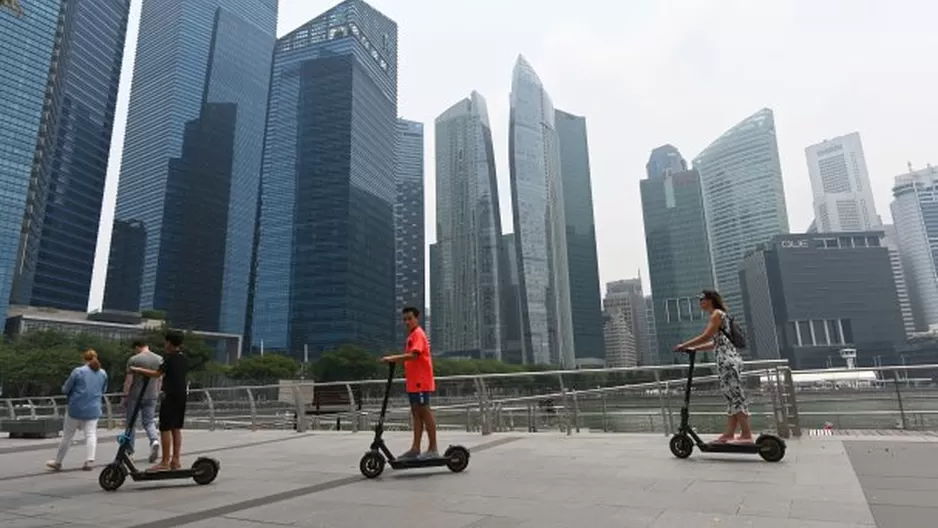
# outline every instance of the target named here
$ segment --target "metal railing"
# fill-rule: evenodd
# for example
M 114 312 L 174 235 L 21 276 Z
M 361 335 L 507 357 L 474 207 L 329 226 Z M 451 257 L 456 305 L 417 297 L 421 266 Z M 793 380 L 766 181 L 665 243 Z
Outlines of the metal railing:
M 439 428 L 487 434 L 504 431 L 560 431 L 566 434 L 584 431 L 673 433 L 678 425 L 686 378 L 686 364 L 664 366 L 450 376 L 438 378 L 433 403 Z M 791 372 L 785 360 L 746 361 L 743 376 L 747 388 L 754 429 L 775 431 L 784 436 L 800 436 L 801 430 L 828 427 L 854 429 L 938 429 L 938 365 L 923 365 Z M 190 390 L 186 420 L 187 428 L 224 429 L 369 430 L 378 416 L 385 380 L 363 380 L 346 382 L 290 381 L 277 384 Z M 726 407 L 719 390 L 715 363 L 697 365 L 691 409 L 693 424 L 704 433 L 722 429 Z M 61 418 L 65 410 L 64 397 L 0 399 L 0 420 Z M 385 427 L 389 429 L 409 429 L 409 407 L 402 387 L 403 379 L 395 379 Z M 123 427 L 122 395 L 109 393 L 105 399 L 104 428 Z M 840 379 L 805 388 L 799 378 L 827 373 L 855 373 L 858 379 Z M 312 393 L 331 386 L 330 395 L 345 394 L 314 409 Z M 874 380 L 860 379 L 867 372 L 877 372 Z

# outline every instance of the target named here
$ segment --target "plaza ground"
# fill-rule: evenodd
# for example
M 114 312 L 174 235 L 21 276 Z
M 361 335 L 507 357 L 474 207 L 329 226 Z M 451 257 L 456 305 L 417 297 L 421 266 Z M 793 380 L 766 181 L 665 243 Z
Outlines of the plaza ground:
M 290 526 L 318 528 L 461 528 L 682 527 L 837 528 L 858 527 L 905 528 L 933 527 L 938 514 L 938 436 L 922 434 L 807 437 L 791 441 L 785 461 L 773 465 L 755 457 L 707 455 L 696 452 L 687 460 L 673 459 L 663 435 L 582 433 L 569 436 L 553 433 L 483 435 L 447 432 L 441 434 L 441 447 L 458 442 L 473 450 L 469 470 L 455 475 L 443 468 L 400 472 L 388 468 L 378 480 L 365 480 L 358 472 L 358 460 L 371 441 L 371 433 L 369 432 L 189 431 L 185 438 L 190 463 L 198 453 L 218 457 L 223 468 L 216 483 L 200 487 L 188 480 L 141 483 L 127 482 L 118 492 L 106 493 L 97 486 L 97 472 L 79 472 L 84 445 L 74 445 L 66 460 L 66 471 L 54 474 L 43 471 L 43 463 L 54 455 L 56 441 L 0 440 L 0 526 L 7 528 L 108 526 L 136 528 L 209 527 L 237 528 Z M 110 460 L 116 451 L 115 431 L 101 431 L 98 466 Z M 406 449 L 410 433 L 389 433 L 389 445 L 398 452 Z

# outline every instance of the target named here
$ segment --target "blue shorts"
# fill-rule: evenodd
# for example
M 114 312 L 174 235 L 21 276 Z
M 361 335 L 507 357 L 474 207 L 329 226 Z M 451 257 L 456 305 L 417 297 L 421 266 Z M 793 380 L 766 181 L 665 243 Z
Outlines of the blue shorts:
M 429 406 L 431 393 L 429 392 L 413 392 L 408 394 L 409 400 L 412 406 L 415 405 Z

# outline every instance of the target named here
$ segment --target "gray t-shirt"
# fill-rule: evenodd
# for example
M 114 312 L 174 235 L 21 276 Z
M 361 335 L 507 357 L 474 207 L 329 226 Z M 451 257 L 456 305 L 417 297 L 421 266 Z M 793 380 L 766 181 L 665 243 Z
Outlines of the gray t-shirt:
M 133 402 L 139 396 L 139 392 L 144 376 L 140 375 L 136 375 L 129 371 L 131 367 L 136 367 L 151 370 L 158 370 L 164 361 L 161 356 L 150 351 L 146 350 L 130 357 L 128 361 L 127 376 L 133 376 L 133 380 L 129 396 Z M 158 378 L 152 378 L 147 386 L 146 392 L 143 399 L 157 399 L 159 395 L 160 385 Z

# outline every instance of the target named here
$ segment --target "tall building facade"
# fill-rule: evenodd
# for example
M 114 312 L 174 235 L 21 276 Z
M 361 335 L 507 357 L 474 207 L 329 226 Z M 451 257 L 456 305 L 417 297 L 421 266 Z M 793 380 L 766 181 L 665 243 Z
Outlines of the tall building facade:
M 882 241 L 883 231 L 778 236 L 749 253 L 745 258 L 740 275 L 748 327 L 749 352 L 758 359 L 786 358 L 794 369 L 811 369 L 843 365 L 839 351 L 846 348 L 856 349 L 858 365 L 873 365 L 878 356 L 887 364 L 906 340 L 888 252 Z
M 162 309 L 175 326 L 242 334 L 246 329 L 267 103 L 277 19 L 277 0 L 207 0 L 190 3 L 176 0 L 144 0 L 142 9 L 104 301 L 105 307 L 125 310 Z
M 594 217 L 586 122 L 584 117 L 574 115 L 555 109 L 555 125 L 559 141 L 564 215 L 566 226 L 566 247 L 574 344 L 578 362 L 583 358 L 603 359 L 605 355 L 604 348 L 602 306 L 599 279 L 596 234 Z
M 502 359 L 504 323 L 501 312 L 501 261 L 500 250 L 502 234 L 493 145 L 486 103 L 481 95 L 473 91 L 470 96 L 458 102 L 440 115 L 435 121 L 437 242 L 441 258 L 442 304 L 437 312 L 441 340 L 436 343 L 437 353 L 491 359 Z
M 884 235 L 883 242 L 889 253 L 891 268 L 896 287 L 900 310 L 902 317 L 904 329 L 907 337 L 911 337 L 916 331 L 915 320 L 901 259 L 897 231 L 893 224 L 883 224 Z
M 657 331 L 654 309 L 654 299 L 651 295 L 645 297 L 645 324 L 646 330 L 642 347 L 643 354 L 639 361 L 639 365 L 657 365 L 661 363 L 660 356 L 658 348 Z
M 0 320 L 4 320 L 8 303 L 85 311 L 87 307 L 129 10 L 129 0 L 46 0 L 25 3 L 22 18 L 3 11 L 0 15 L 0 195 Z
M 561 163 L 553 104 L 535 70 L 523 57 L 519 56 L 514 68 L 510 98 L 509 159 L 516 248 L 519 273 L 523 355 L 527 361 L 536 364 L 551 364 L 572 368 L 575 364 L 575 357 L 568 266 Z
M 893 200 L 891 207 L 901 260 L 917 330 L 930 330 L 938 324 L 938 230 L 938 168 L 927 165 L 925 169 L 915 170 L 896 177 L 893 189 Z
M 429 244 L 428 250 L 429 258 L 429 266 L 430 310 L 432 314 L 432 322 L 430 328 L 426 328 L 429 339 L 435 348 L 435 343 L 442 340 L 442 336 L 439 329 L 441 325 L 439 321 L 441 316 L 443 300 L 442 297 L 442 269 L 440 264 L 439 247 L 437 243 Z
M 693 164 L 700 177 L 711 257 L 717 288 L 723 296 L 731 311 L 740 311 L 742 307 L 739 279 L 740 266 L 746 253 L 777 235 L 788 233 L 789 227 L 776 136 L 776 130 L 772 111 L 764 108 L 727 131 L 696 157 Z
M 343 345 L 358 345 L 377 354 L 397 347 L 394 328 L 401 323 L 396 305 L 394 204 L 397 200 L 395 166 L 398 131 L 397 104 L 397 24 L 361 0 L 347 0 L 277 40 L 274 54 L 262 174 L 251 338 L 254 346 L 288 350 L 295 354 L 307 347 L 312 358 Z
M 650 281 L 653 297 L 657 347 L 654 352 L 654 359 L 666 363 L 672 363 L 674 346 L 697 335 L 705 323 L 705 318 L 698 306 L 698 298 L 701 290 L 714 288 L 714 277 L 704 208 L 700 174 L 695 169 L 687 170 L 685 162 L 679 153 L 666 164 L 654 162 L 662 151 L 674 149 L 669 145 L 653 150 L 648 166 L 647 178 L 640 182 L 645 235 Z
M 501 256 L 502 262 L 501 271 L 501 286 L 500 291 L 501 299 L 503 327 L 503 340 L 502 361 L 513 364 L 524 364 L 531 361 L 531 358 L 525 358 L 522 347 L 520 280 L 518 273 L 516 242 L 514 233 L 502 234 Z
M 686 162 L 677 148 L 670 144 L 666 144 L 653 149 L 646 164 L 646 174 L 650 177 L 653 175 L 662 177 L 670 173 L 676 173 L 688 170 Z
M 603 300 L 604 322 L 604 338 L 606 349 L 606 367 L 630 367 L 637 366 L 642 356 L 641 346 L 647 330 L 645 298 L 642 292 L 641 278 L 609 282 L 606 286 L 606 294 Z
M 416 307 L 423 314 L 426 301 L 425 274 L 426 255 L 424 201 L 424 131 L 422 123 L 399 119 L 397 129 L 397 141 L 395 167 L 397 197 L 394 208 L 395 218 L 395 285 L 396 307 L 398 311 L 408 306 Z M 397 324 L 396 343 L 403 343 L 407 335 L 406 327 L 402 324 Z
M 813 203 L 817 228 L 817 232 L 839 232 L 862 231 L 882 228 L 882 223 L 876 212 L 874 200 L 860 135 L 855 132 L 809 146 L 805 150 L 813 194 Z

